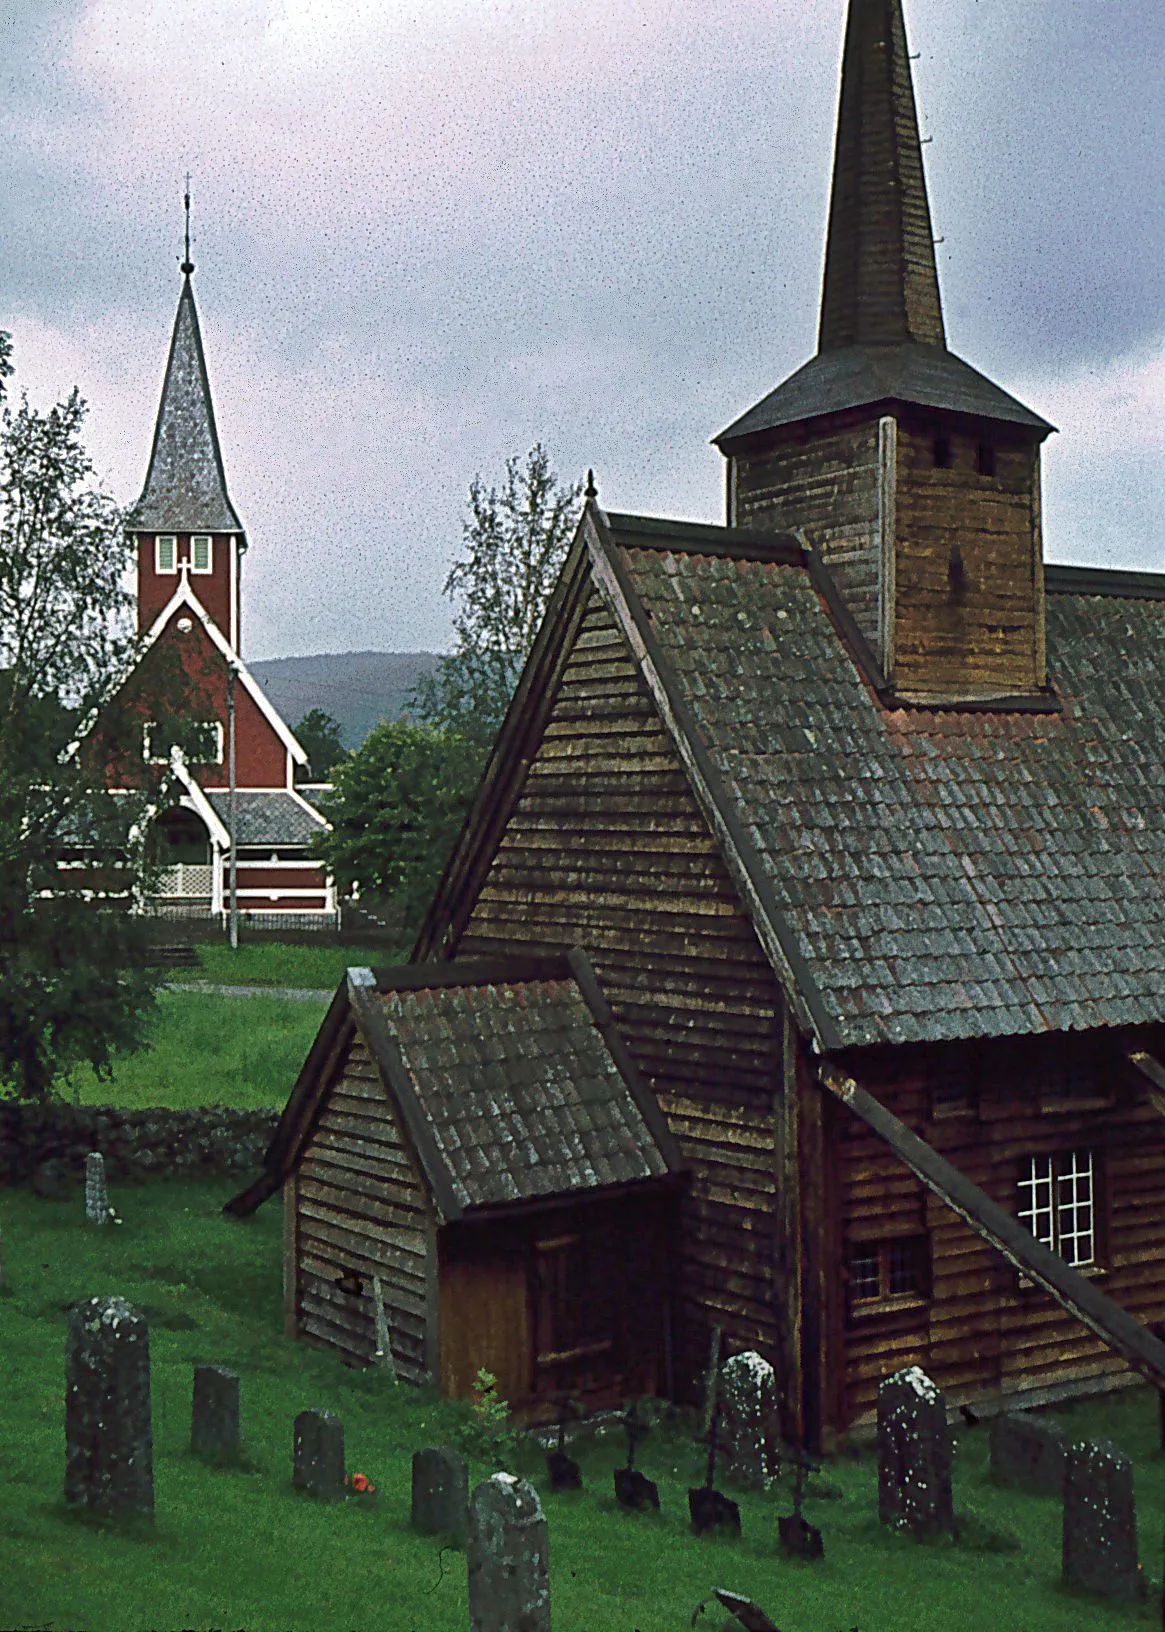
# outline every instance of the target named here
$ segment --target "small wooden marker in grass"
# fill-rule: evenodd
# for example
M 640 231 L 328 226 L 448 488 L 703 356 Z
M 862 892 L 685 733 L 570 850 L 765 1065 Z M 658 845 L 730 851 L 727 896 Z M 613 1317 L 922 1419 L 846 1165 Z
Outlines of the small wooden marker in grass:
M 739 1506 L 714 1488 L 714 1477 L 717 1448 L 717 1431 L 720 1414 L 720 1402 L 717 1398 L 710 1426 L 709 1447 L 705 1487 L 689 1488 L 688 1494 L 692 1528 L 698 1535 L 719 1529 L 725 1529 L 738 1536 L 742 1533 Z

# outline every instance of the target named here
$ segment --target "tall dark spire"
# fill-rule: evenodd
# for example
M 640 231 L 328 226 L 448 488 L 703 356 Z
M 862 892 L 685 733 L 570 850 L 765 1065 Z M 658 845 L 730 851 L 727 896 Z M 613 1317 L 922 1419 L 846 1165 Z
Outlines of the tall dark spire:
M 194 265 L 191 259 L 190 244 L 190 177 L 188 171 L 185 180 L 184 204 L 185 218 L 185 237 L 184 242 L 185 252 L 184 259 L 181 265 L 181 270 L 185 276 L 189 277 L 195 269 Z
M 241 524 L 228 496 L 190 275 L 193 268 L 187 259 L 165 376 L 147 476 L 142 494 L 131 514 L 130 526 L 142 532 L 242 532 Z
M 943 348 L 945 338 L 930 216 L 901 0 L 851 0 L 845 41 L 819 337 L 820 353 L 852 346 L 899 345 L 910 341 Z

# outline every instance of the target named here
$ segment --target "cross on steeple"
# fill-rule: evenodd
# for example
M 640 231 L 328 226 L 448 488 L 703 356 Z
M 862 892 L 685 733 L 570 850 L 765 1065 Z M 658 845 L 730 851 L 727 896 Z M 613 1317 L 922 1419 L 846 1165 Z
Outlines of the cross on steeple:
M 180 269 L 184 275 L 189 277 L 195 269 L 191 259 L 190 242 L 190 173 L 187 171 L 185 178 L 184 206 L 185 214 L 185 256 Z

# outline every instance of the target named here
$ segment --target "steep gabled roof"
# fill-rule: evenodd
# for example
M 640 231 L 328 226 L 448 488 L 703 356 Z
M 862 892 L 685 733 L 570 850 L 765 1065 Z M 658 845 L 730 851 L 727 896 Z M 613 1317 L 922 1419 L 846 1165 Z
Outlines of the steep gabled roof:
M 400 1119 L 443 1221 L 504 1213 L 553 1198 L 589 1196 L 681 1176 L 684 1165 L 673 1135 L 627 1051 L 586 955 L 576 949 L 560 958 L 481 960 L 381 970 L 352 970 L 339 990 L 263 1161 L 267 1174 L 223 1209 L 237 1217 L 253 1210 L 294 1170 L 323 1111 L 331 1084 L 324 1062 L 338 1059 L 334 1048 L 346 1018 L 366 1043 Z
M 129 524 L 134 530 L 150 532 L 243 532 L 242 525 L 228 496 L 191 281 L 188 273 L 184 278 L 175 321 L 146 480 L 142 494 L 130 514 Z
M 822 1049 L 1141 1024 L 1165 1018 L 1165 576 L 1113 574 L 1106 594 L 1090 573 L 1081 592 L 1071 569 L 1048 569 L 1048 667 L 1063 706 L 1049 713 L 886 708 L 854 660 L 806 552 L 788 539 L 605 513 L 589 504 L 572 551 L 575 598 L 588 571 L 625 636 L 761 941 L 806 1030 Z M 571 638 L 563 595 L 554 627 L 548 619 L 495 748 L 477 805 L 436 893 L 413 956 L 454 955 L 552 704 L 534 679 L 562 667 Z

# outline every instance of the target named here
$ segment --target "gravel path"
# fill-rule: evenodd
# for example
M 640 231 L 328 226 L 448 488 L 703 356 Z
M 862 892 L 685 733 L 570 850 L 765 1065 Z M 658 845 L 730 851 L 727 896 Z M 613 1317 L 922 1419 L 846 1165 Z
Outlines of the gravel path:
M 182 991 L 237 997 L 269 997 L 297 1001 L 329 1002 L 335 988 L 323 989 L 289 988 L 265 986 L 222 985 L 195 981 L 168 981 L 163 984 L 163 990 Z

